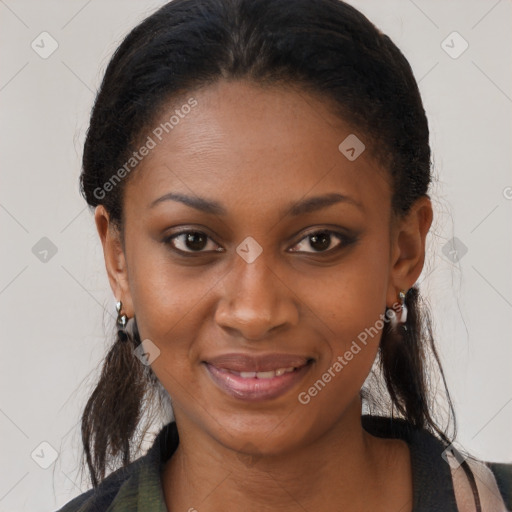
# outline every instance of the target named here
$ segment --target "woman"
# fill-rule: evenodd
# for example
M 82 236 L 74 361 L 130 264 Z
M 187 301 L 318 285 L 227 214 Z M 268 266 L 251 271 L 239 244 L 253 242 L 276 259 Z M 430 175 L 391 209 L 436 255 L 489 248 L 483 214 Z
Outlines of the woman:
M 431 178 L 428 123 L 410 66 L 397 47 L 354 8 L 338 0 L 174 0 L 133 29 L 111 59 L 94 107 L 83 155 L 82 191 L 94 211 L 110 283 L 116 300 L 118 333 L 82 419 L 84 449 L 94 488 L 69 502 L 60 512 L 109 510 L 182 511 L 364 510 L 405 511 L 505 510 L 511 508 L 511 464 L 483 464 L 453 448 L 454 436 L 436 420 L 429 391 L 430 361 L 440 367 L 425 306 L 415 285 L 425 262 L 425 240 L 434 216 L 428 190 Z M 173 420 L 164 425 L 146 456 L 131 461 L 138 426 L 156 397 L 172 399 Z M 105 477 L 121 456 L 122 467 Z

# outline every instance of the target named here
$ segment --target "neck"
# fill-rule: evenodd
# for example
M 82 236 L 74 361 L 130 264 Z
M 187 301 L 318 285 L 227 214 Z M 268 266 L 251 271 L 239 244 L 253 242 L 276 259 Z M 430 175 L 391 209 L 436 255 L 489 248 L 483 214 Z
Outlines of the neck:
M 196 427 L 177 423 L 180 436 L 180 445 L 165 466 L 162 478 L 165 499 L 170 511 L 186 510 L 208 512 L 222 510 L 226 512 L 243 510 L 248 512 L 313 510 L 386 510 L 382 502 L 391 504 L 389 510 L 411 510 L 405 504 L 412 501 L 412 483 L 410 473 L 408 448 L 403 441 L 375 438 L 361 427 L 361 405 L 359 399 L 333 427 L 313 443 L 285 455 L 263 456 L 254 458 L 240 454 L 221 445 Z

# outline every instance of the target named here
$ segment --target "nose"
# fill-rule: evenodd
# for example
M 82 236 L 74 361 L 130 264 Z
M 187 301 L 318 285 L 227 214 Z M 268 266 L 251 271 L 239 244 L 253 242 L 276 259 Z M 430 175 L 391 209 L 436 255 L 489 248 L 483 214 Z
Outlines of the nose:
M 232 334 L 248 340 L 255 341 L 266 338 L 269 332 L 278 330 L 297 325 L 299 317 L 299 308 L 295 293 L 277 274 L 262 254 L 254 262 L 248 263 L 241 258 L 235 262 L 235 268 L 227 274 L 222 286 L 222 297 L 215 312 L 215 319 L 217 324 Z

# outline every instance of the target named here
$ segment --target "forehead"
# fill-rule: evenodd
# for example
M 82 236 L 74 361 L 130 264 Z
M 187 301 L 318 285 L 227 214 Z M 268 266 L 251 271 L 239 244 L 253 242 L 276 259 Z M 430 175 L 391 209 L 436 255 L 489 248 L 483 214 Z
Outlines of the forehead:
M 323 102 L 303 91 L 289 88 L 261 86 L 246 82 L 230 82 L 222 81 L 182 96 L 159 112 L 148 135 L 155 145 L 142 160 L 127 187 L 127 199 L 138 206 L 147 205 L 163 194 L 173 191 L 220 199 L 223 203 L 251 205 L 287 203 L 291 200 L 333 191 L 346 195 L 369 206 L 389 207 L 389 179 L 387 171 L 381 168 L 371 156 L 365 134 L 358 132 L 334 114 L 329 103 Z

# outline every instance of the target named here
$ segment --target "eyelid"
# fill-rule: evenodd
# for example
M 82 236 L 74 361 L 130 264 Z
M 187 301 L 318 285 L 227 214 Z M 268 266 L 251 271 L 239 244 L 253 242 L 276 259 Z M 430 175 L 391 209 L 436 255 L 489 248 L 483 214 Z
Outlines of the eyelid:
M 217 245 L 219 245 L 214 241 L 212 237 L 205 232 L 200 229 L 188 228 L 184 228 L 179 230 L 164 238 L 163 243 L 171 246 L 171 249 L 179 254 L 192 255 L 196 255 L 207 254 L 213 252 L 223 252 L 225 249 L 210 251 L 203 251 L 205 250 L 197 251 L 186 251 L 177 248 L 173 246 L 172 240 L 173 240 L 181 235 L 192 233 L 198 233 L 205 236 L 208 239 L 212 241 Z
M 300 253 L 318 255 L 327 254 L 331 254 L 341 247 L 349 245 L 353 241 L 355 241 L 355 237 L 347 235 L 341 232 L 336 231 L 332 229 L 326 228 L 314 228 L 303 235 L 293 246 L 294 247 L 309 237 L 316 234 L 325 234 L 336 237 L 341 241 L 334 247 L 324 251 L 293 251 L 291 252 Z
M 313 235 L 322 233 L 334 236 L 340 240 L 339 244 L 332 248 L 324 251 L 290 251 L 294 253 L 313 254 L 318 255 L 334 253 L 339 248 L 347 246 L 356 241 L 358 237 L 356 235 L 348 234 L 328 228 L 312 228 L 303 234 L 291 247 L 294 247 L 304 240 Z M 220 245 L 215 242 L 212 237 L 200 229 L 188 228 L 183 228 L 164 238 L 163 243 L 171 246 L 171 250 L 182 255 L 197 255 L 208 254 L 214 252 L 222 252 L 226 251 L 223 249 L 211 251 L 184 251 L 173 246 L 172 240 L 184 234 L 193 233 L 198 233 L 205 236 L 210 240 L 220 247 Z

